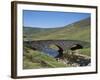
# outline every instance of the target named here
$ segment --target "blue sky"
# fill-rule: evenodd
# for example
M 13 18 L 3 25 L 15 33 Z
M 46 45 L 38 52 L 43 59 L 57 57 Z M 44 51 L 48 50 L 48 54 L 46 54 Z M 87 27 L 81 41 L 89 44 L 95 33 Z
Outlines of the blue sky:
M 23 10 L 23 26 L 26 27 L 30 27 L 45 28 L 50 28 L 63 27 L 64 26 L 80 20 L 90 17 L 90 14 L 88 13 L 80 13 L 66 12 L 59 12 L 45 11 L 39 11 L 27 10 Z

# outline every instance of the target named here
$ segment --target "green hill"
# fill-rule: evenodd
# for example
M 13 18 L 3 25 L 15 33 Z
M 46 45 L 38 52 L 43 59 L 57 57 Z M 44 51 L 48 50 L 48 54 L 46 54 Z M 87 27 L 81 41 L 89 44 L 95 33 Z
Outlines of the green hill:
M 24 40 L 49 40 L 50 39 L 51 40 L 60 39 L 58 40 L 62 39 L 67 40 L 65 39 L 79 40 L 86 41 L 90 41 L 90 18 L 89 18 L 79 21 L 73 23 L 65 26 L 64 27 L 56 28 L 39 28 L 33 27 L 35 28 L 29 27 L 24 27 L 23 34 L 24 32 Z

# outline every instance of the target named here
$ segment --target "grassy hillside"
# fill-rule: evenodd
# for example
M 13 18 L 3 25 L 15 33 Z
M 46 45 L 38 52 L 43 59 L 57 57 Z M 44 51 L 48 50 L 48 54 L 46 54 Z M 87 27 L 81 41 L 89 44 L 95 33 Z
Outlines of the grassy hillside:
M 79 40 L 86 41 L 90 41 L 90 25 L 89 21 L 90 23 L 90 18 L 88 18 L 83 20 L 82 20 L 68 25 L 63 27 L 57 28 L 36 28 L 28 27 L 24 27 L 24 40 L 48 40 L 51 39 L 49 40 L 53 39 L 51 40 L 58 39 L 63 39 L 67 40 L 65 39 Z
M 57 62 L 56 59 L 55 59 L 52 57 L 45 54 L 41 52 L 32 50 L 28 48 L 25 48 L 24 52 L 24 56 L 23 61 L 24 61 L 23 68 L 26 69 L 40 68 L 53 68 L 62 67 L 66 67 L 68 66 L 60 62 Z

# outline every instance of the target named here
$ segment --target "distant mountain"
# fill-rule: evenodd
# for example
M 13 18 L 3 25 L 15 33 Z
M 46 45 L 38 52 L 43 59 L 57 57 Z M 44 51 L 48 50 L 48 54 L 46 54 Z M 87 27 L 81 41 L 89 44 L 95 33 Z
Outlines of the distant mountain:
M 24 26 L 23 30 L 24 36 L 24 40 L 50 40 L 48 39 L 52 40 L 57 39 L 55 40 L 60 39 L 67 40 L 68 39 L 77 40 L 88 41 L 89 43 L 90 39 L 90 18 L 86 18 L 86 19 L 81 20 L 70 24 L 62 27 L 56 28 L 39 28 L 33 27 L 35 28 L 31 27 L 26 27 Z

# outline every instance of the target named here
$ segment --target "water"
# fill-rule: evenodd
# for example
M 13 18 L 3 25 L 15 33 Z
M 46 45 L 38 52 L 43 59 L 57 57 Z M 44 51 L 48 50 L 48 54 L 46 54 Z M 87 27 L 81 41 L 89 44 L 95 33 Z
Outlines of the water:
M 44 47 L 43 52 L 50 56 L 55 57 L 59 55 L 59 52 L 56 50 L 49 48 L 45 48 Z

